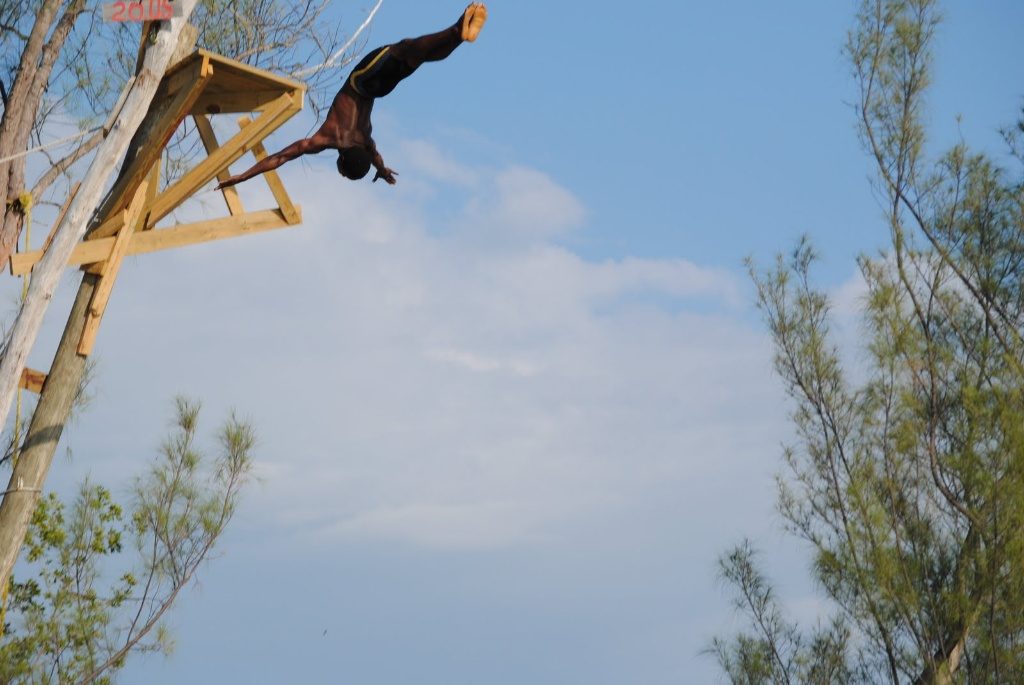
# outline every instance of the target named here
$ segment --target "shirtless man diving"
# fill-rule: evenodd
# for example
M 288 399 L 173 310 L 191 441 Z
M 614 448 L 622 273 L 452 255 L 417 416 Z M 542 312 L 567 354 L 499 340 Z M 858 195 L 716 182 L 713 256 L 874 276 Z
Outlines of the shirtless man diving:
M 440 32 L 402 41 L 373 50 L 358 63 L 334 99 L 324 123 L 311 137 L 299 140 L 260 161 L 249 169 L 220 183 L 216 189 L 229 187 L 276 168 L 287 162 L 306 154 L 315 154 L 331 148 L 338 151 L 337 169 L 341 175 L 352 180 L 364 178 L 372 166 L 377 170 L 373 180 L 383 179 L 389 184 L 395 184 L 397 173 L 386 166 L 371 136 L 371 114 L 375 99 L 389 94 L 399 82 L 410 75 L 424 63 L 446 59 L 462 42 L 475 42 L 488 16 L 485 3 L 475 2 L 470 4 L 455 24 Z

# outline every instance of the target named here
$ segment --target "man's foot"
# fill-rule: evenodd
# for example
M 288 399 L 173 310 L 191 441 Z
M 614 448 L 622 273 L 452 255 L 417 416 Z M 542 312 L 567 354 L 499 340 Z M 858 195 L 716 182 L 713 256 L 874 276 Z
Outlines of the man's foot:
M 480 2 L 475 2 L 468 6 L 463 15 L 461 27 L 461 37 L 463 41 L 472 42 L 476 40 L 487 19 L 487 9 L 484 3 Z

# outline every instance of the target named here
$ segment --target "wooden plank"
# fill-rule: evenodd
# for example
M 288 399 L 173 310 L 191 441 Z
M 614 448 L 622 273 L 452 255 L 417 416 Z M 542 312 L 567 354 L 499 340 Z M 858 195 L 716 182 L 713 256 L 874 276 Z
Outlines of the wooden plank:
M 236 79 L 242 79 L 247 88 L 255 90 L 275 90 L 279 92 L 294 90 L 306 91 L 306 85 L 302 82 L 248 65 L 203 48 L 198 48 L 186 57 L 175 64 L 166 72 L 167 76 L 174 76 L 179 72 L 190 68 L 208 58 L 216 70 L 220 73 L 225 73 Z
M 108 259 L 104 262 L 100 278 L 93 293 L 82 336 L 78 348 L 78 355 L 89 356 L 92 352 L 96 337 L 115 282 L 131 239 L 140 221 L 144 219 L 143 213 L 145 209 L 148 181 L 143 181 L 137 190 L 128 209 L 124 213 L 124 224 L 122 230 L 117 234 Z
M 292 93 L 286 93 L 277 98 L 250 127 L 242 130 L 184 176 L 171 188 L 166 191 L 157 201 L 156 214 L 161 218 L 178 206 L 216 176 L 217 172 L 227 168 L 252 148 L 252 145 L 262 140 L 297 111 Z
M 192 89 L 197 82 L 206 78 L 203 74 L 204 61 L 199 61 L 190 65 L 189 68 L 178 71 L 173 75 L 166 76 L 160 88 L 160 94 L 166 97 L 175 97 L 181 94 L 183 91 Z
M 98 214 L 100 226 L 110 226 L 105 235 L 112 235 L 120 228 L 118 214 L 127 204 L 134 191 L 161 156 L 168 141 L 210 79 L 201 77 L 201 63 L 186 75 L 192 77 L 191 85 L 170 98 L 161 90 L 154 99 L 153 104 L 132 140 L 119 176 Z M 98 228 L 91 228 L 85 239 L 96 233 Z
M 245 113 L 262 111 L 282 95 L 281 91 L 235 91 L 224 89 L 211 89 L 203 93 L 190 110 L 191 114 L 216 114 Z M 297 100 L 301 101 L 302 95 L 301 91 L 293 91 Z
M 131 237 L 126 255 L 143 254 L 228 238 L 294 226 L 285 218 L 280 210 L 267 210 L 247 213 L 237 217 L 228 217 L 136 233 Z M 74 266 L 104 261 L 109 258 L 115 239 L 109 237 L 80 243 L 70 257 L 68 264 Z M 16 255 L 13 259 L 13 275 L 21 275 L 28 272 L 44 256 L 40 250 Z M 296 205 L 296 210 L 301 214 L 301 207 Z
M 47 374 L 29 368 L 25 368 L 22 373 L 19 383 L 20 388 L 27 390 L 36 394 L 40 394 L 47 378 Z
M 254 141 L 260 141 L 298 111 L 291 93 L 286 93 L 279 97 L 253 124 L 237 134 L 212 154 L 187 173 L 158 197 L 151 208 L 150 223 L 155 224 L 169 214 L 216 176 L 219 171 L 226 168 L 249 150 Z M 110 219 L 94 230 L 86 237 L 86 241 L 107 237 L 114 234 L 118 229 L 116 219 Z
M 290 90 L 300 90 L 304 91 L 306 87 L 302 82 L 266 71 L 243 63 L 213 52 L 201 48 L 196 51 L 199 56 L 209 58 L 216 67 L 226 67 L 226 71 L 238 73 L 259 84 L 269 84 Z
M 280 208 L 284 216 L 292 223 L 298 223 L 299 217 L 287 191 L 275 170 L 264 172 L 263 176 Z M 268 154 L 262 142 L 258 142 L 251 148 L 257 161 L 263 160 Z M 239 128 L 244 128 L 252 123 L 252 118 L 245 116 L 238 119 Z
M 141 220 L 136 222 L 135 231 L 152 230 L 152 225 L 149 220 L 149 216 L 148 207 L 150 207 L 155 199 L 159 183 L 161 159 L 158 159 L 151 170 L 145 182 L 145 201 L 143 205 L 143 212 Z M 104 273 L 106 262 L 97 262 L 86 266 L 83 270 L 87 273 L 101 275 Z
M 209 156 L 220 147 L 208 116 L 199 114 L 193 116 L 202 141 Z M 244 214 L 244 209 L 236 188 L 232 186 L 222 190 L 227 207 L 231 215 L 235 216 Z M 217 173 L 216 177 L 220 182 L 230 178 L 230 170 L 225 167 Z

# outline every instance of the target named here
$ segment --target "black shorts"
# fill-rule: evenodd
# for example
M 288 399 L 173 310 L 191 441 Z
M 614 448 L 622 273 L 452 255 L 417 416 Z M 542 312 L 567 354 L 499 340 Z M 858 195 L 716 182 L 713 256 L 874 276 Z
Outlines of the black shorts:
M 385 96 L 392 92 L 399 82 L 413 73 L 416 69 L 411 67 L 404 61 L 391 56 L 391 46 L 385 46 L 376 49 L 365 56 L 357 65 L 346 81 L 344 88 L 349 88 L 359 95 L 371 98 L 376 98 Z

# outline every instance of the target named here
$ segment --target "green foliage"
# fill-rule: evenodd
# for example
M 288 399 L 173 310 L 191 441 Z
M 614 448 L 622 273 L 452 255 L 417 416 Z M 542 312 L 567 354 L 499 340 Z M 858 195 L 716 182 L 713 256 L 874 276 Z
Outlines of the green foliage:
M 835 610 L 830 629 L 807 636 L 783 619 L 747 544 L 722 557 L 723 577 L 734 590 L 753 631 L 712 643 L 722 669 L 735 683 L 831 682 L 996 683 L 1024 682 L 1024 518 L 1024 281 L 1024 185 L 985 156 L 958 145 L 929 165 L 924 160 L 926 138 L 921 116 L 938 13 L 934 0 L 864 0 L 848 48 L 860 90 L 860 127 L 865 146 L 875 158 L 892 238 L 891 251 L 876 258 L 861 258 L 859 267 L 867 288 L 862 329 L 867 371 L 853 384 L 831 339 L 828 298 L 812 286 L 813 251 L 805 241 L 767 273 L 751 267 L 760 306 L 776 346 L 775 366 L 794 404 L 795 444 L 784 452 L 789 474 L 779 477 L 779 508 L 789 531 L 808 543 L 814 554 L 813 574 Z M 1020 160 L 1016 131 L 1011 129 L 1005 137 Z
M 787 621 L 778 605 L 770 584 L 757 568 L 755 550 L 748 540 L 719 559 L 720 579 L 736 590 L 734 605 L 736 610 L 750 616 L 752 630 L 727 639 L 715 638 L 708 652 L 716 657 L 731 682 L 741 685 L 763 685 L 781 683 L 825 683 L 837 685 L 854 682 L 847 665 L 847 646 L 849 631 L 843 621 L 836 621 L 826 627 L 820 627 L 808 637 L 803 635 L 796 624 Z
M 247 482 L 251 469 L 250 454 L 255 442 L 252 427 L 232 416 L 220 430 L 221 456 L 211 465 L 195 447 L 199 405 L 180 398 L 177 402 L 176 426 L 148 473 L 135 481 L 131 506 L 125 513 L 106 488 L 86 482 L 69 508 L 52 494 L 42 498 L 33 516 L 23 552 L 28 579 L 12 582 L 9 619 L 0 647 L 0 683 L 108 683 L 133 651 L 168 651 L 172 643 L 159 621 L 210 554 L 236 509 L 240 488 Z M 134 553 L 125 552 L 124 546 L 134 547 Z
M 136 580 L 127 573 L 101 597 L 97 590 L 103 558 L 120 553 L 123 530 L 121 509 L 105 488 L 84 483 L 68 514 L 63 503 L 52 494 L 42 499 L 33 517 L 25 548 L 25 558 L 38 569 L 37 576 L 23 583 L 13 583 L 10 613 L 19 617 L 24 627 L 0 647 L 0 678 L 4 682 L 35 681 L 40 662 L 41 638 L 47 635 L 49 644 L 62 645 L 63 657 L 52 664 L 51 672 L 58 682 L 72 681 L 77 674 L 90 672 L 97 666 L 97 655 L 104 653 L 107 627 L 114 611 L 124 605 L 134 588 Z

